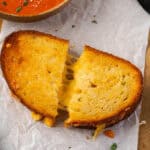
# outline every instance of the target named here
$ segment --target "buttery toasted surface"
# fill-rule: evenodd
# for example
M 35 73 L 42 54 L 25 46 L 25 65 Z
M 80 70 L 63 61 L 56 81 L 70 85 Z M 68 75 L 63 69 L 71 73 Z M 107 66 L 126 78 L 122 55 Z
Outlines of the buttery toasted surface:
M 13 92 L 20 100 L 24 104 L 33 111 L 43 116 L 51 118 L 53 121 L 57 115 L 57 109 L 59 100 L 58 99 L 59 90 L 61 89 L 62 83 L 63 74 L 67 57 L 68 45 L 68 41 L 66 40 L 60 39 L 53 36 L 35 31 L 19 31 L 14 33 L 13 33 L 7 37 L 3 45 L 1 56 L 1 64 L 4 75 L 8 84 L 10 88 Z
M 73 68 L 74 72 L 74 80 L 71 81 L 67 92 L 69 101 L 68 109 L 69 113 L 69 118 L 65 121 L 66 126 L 93 126 L 95 127 L 101 124 L 105 124 L 107 126 L 114 124 L 128 116 L 132 112 L 133 112 L 139 101 L 142 91 L 142 76 L 140 71 L 133 65 L 127 61 L 107 53 L 100 51 L 94 49 L 88 46 L 86 46 L 84 51 L 76 63 Z

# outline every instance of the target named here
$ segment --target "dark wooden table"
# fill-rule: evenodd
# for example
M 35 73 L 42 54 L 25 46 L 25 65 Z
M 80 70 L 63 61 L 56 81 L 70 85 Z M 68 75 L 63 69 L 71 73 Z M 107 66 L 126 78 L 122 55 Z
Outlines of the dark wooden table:
M 144 120 L 146 121 L 146 124 L 141 126 L 140 128 L 139 137 L 139 150 L 150 150 L 150 33 L 149 35 L 149 39 L 147 51 L 146 55 L 145 70 L 144 85 L 143 102 L 142 106 L 141 121 Z

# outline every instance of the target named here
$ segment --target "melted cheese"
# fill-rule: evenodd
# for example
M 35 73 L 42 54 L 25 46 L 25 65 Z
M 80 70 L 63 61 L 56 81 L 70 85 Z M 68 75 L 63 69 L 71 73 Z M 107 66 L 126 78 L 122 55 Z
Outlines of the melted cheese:
M 94 132 L 93 139 L 95 140 L 103 130 L 106 126 L 105 124 L 100 124 L 99 126 L 98 124 Z

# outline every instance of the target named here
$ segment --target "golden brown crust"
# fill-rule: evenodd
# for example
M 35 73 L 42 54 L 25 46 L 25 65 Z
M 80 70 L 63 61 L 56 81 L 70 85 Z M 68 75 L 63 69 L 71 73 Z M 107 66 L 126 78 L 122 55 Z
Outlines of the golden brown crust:
M 133 104 L 133 106 L 126 108 L 126 109 L 119 112 L 115 115 L 111 117 L 106 118 L 102 120 L 88 121 L 80 121 L 80 120 L 67 123 L 65 123 L 66 128 L 67 127 L 69 126 L 80 127 L 94 127 L 94 128 L 98 126 L 96 125 L 105 124 L 107 128 L 108 127 L 111 126 L 125 119 L 131 115 L 134 111 L 139 103 L 135 103 L 137 104 Z M 138 102 L 140 102 L 140 97 L 139 100 Z
M 126 118 L 131 114 L 133 113 L 140 101 L 142 95 L 143 87 L 143 79 L 141 71 L 134 65 L 128 61 L 113 55 L 102 51 L 97 50 L 89 46 L 85 46 L 85 50 L 88 51 L 90 51 L 96 53 L 98 55 L 103 54 L 108 56 L 114 59 L 115 60 L 119 61 L 123 63 L 125 63 L 133 68 L 138 74 L 138 78 L 140 82 L 139 89 L 136 96 L 132 99 L 134 99 L 133 103 L 129 104 L 125 109 L 119 110 L 116 114 L 112 114 L 112 115 L 104 119 L 100 120 L 90 120 L 90 119 L 86 121 L 80 120 L 72 121 L 66 120 L 65 125 L 65 126 L 69 127 L 67 126 L 84 127 L 96 127 L 97 125 L 104 124 L 108 127 L 117 123 Z
M 15 32 L 11 33 L 8 37 L 7 36 L 2 47 L 1 55 L 0 58 L 1 62 L 1 66 L 3 73 L 4 76 L 9 87 L 14 95 L 19 99 L 16 100 L 18 100 L 28 108 L 36 113 L 37 113 L 43 116 L 53 119 L 54 123 L 55 122 L 55 118 L 49 114 L 45 114 L 44 112 L 39 112 L 38 109 L 33 108 L 32 105 L 30 105 L 27 103 L 26 102 L 21 96 L 17 94 L 15 89 L 13 88 L 9 77 L 8 76 L 10 75 L 8 75 L 6 67 L 7 67 L 7 62 L 5 62 L 5 60 L 7 56 L 6 44 L 8 43 L 13 45 L 14 47 L 17 46 L 18 43 L 17 42 L 19 35 L 28 34 L 30 34 L 40 37 L 40 36 L 49 37 L 49 38 L 58 40 L 58 39 L 58 38 L 52 35 L 36 31 L 32 30 L 22 30 L 20 31 Z M 68 40 L 60 39 L 59 40 L 62 41 L 64 43 L 68 43 Z
M 2 49 L 3 50 L 5 45 L 4 44 L 9 41 L 13 41 L 10 39 L 15 39 L 16 38 L 21 34 L 35 34 L 35 36 L 43 36 L 52 38 L 57 40 L 58 38 L 59 37 L 53 36 L 53 35 L 42 32 L 37 31 L 33 30 L 21 30 L 14 32 L 7 36 L 5 39 Z M 60 41 L 64 42 L 68 42 L 67 43 L 70 41 L 63 39 L 59 38 Z

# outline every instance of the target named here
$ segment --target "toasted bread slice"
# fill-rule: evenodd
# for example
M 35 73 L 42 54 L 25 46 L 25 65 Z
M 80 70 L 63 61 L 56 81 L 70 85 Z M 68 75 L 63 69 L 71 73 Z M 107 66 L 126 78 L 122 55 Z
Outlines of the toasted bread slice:
M 3 45 L 1 56 L 1 64 L 4 75 L 8 84 L 10 88 L 13 92 L 20 100 L 24 104 L 33 111 L 41 115 L 50 119 L 51 119 L 53 123 L 57 114 L 57 110 L 59 101 L 58 96 L 62 85 L 62 81 L 64 72 L 65 64 L 67 57 L 68 47 L 69 45 L 67 40 L 60 39 L 53 36 L 35 31 L 20 31 L 13 33 L 7 37 Z
M 74 66 L 73 71 L 74 69 L 74 80 L 71 82 L 67 92 L 69 101 L 68 109 L 69 113 L 69 117 L 64 124 L 67 126 L 91 126 L 96 127 L 101 124 L 105 125 L 106 127 L 116 123 L 126 117 L 133 112 L 138 103 L 139 103 L 142 91 L 142 75 L 140 71 L 133 65 L 127 61 L 107 53 L 100 51 L 94 49 L 88 46 L 86 46 L 84 51 Z

